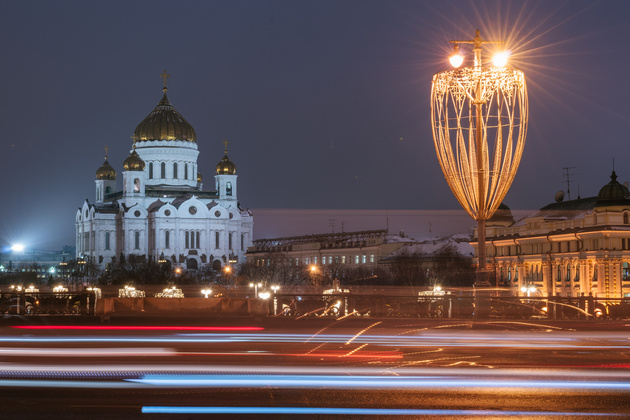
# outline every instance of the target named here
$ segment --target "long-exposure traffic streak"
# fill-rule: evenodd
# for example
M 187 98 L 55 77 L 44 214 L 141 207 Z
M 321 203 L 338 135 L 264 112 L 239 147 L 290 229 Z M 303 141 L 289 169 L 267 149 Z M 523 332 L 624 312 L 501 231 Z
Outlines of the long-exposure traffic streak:
M 101 413 L 129 416 L 213 414 L 325 416 L 329 415 L 388 416 L 408 415 L 445 417 L 582 416 L 593 418 L 630 415 L 630 407 L 625 403 L 630 397 L 630 334 L 623 328 L 619 331 L 579 331 L 541 324 L 533 330 L 481 330 L 410 321 L 328 323 L 305 320 L 278 323 L 268 320 L 251 325 L 198 327 L 193 325 L 120 327 L 112 326 L 23 326 L 3 327 L 0 337 L 0 387 L 11 408 L 38 395 L 48 395 L 63 413 L 78 413 L 81 406 L 98 406 Z

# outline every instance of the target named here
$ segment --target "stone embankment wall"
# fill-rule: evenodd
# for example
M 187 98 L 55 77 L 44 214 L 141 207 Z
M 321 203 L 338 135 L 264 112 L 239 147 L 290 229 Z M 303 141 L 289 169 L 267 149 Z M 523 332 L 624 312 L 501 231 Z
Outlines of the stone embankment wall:
M 193 315 L 197 316 L 228 315 L 257 316 L 264 316 L 269 315 L 269 301 L 257 299 L 235 298 L 157 298 L 153 297 L 117 298 L 103 298 L 98 300 L 95 309 L 95 315 L 100 317 L 115 315 L 162 315 L 175 316 L 179 315 L 188 316 Z

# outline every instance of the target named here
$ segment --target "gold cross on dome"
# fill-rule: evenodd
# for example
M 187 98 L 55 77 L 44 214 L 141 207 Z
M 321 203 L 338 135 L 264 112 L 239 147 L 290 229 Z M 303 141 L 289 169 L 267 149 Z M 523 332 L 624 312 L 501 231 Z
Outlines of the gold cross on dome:
M 227 154 L 227 147 L 229 143 L 227 140 L 224 140 L 224 146 L 225 154 Z
M 109 159 L 108 158 L 108 155 L 109 147 L 107 146 L 105 146 L 105 160 Z
M 163 82 L 164 84 L 163 89 L 166 93 L 167 89 L 167 80 L 170 76 L 170 75 L 166 73 L 168 72 L 165 70 L 161 73 L 160 77 L 163 78 Z

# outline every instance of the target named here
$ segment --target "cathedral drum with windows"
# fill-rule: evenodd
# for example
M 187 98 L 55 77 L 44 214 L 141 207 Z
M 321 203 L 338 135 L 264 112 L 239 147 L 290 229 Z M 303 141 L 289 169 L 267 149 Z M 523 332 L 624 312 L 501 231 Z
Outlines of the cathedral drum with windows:
M 174 267 L 198 269 L 208 265 L 217 271 L 227 265 L 244 263 L 246 250 L 252 243 L 253 217 L 250 211 L 242 209 L 237 198 L 237 184 L 236 165 L 228 158 L 226 141 L 224 156 L 216 166 L 215 191 L 203 191 L 202 178 L 197 167 L 198 149 L 195 129 L 174 109 L 167 96 L 165 83 L 163 97 L 156 107 L 137 127 L 133 136 L 133 149 L 123 163 L 122 190 L 117 190 L 116 172 L 105 156 L 105 161 L 96 172 L 96 199 L 93 204 L 86 200 L 76 213 L 76 247 L 78 260 L 94 262 L 102 269 L 126 262 L 156 261 Z

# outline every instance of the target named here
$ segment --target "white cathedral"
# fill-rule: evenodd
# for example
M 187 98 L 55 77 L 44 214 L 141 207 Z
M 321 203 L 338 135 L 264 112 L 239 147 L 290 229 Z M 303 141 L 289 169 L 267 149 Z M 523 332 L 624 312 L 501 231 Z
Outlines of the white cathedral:
M 253 217 L 249 210 L 242 209 L 237 198 L 237 182 L 236 165 L 228 159 L 226 142 L 225 154 L 216 166 L 215 191 L 204 191 L 197 163 L 198 149 L 195 130 L 174 108 L 167 97 L 166 76 L 164 72 L 164 96 L 156 107 L 136 128 L 133 137 L 133 149 L 123 163 L 122 180 L 122 191 L 117 189 L 116 172 L 105 157 L 105 161 L 96 172 L 96 199 L 94 204 L 86 200 L 76 213 L 76 251 L 78 260 L 95 262 L 101 270 L 119 263 L 139 261 L 154 261 L 174 267 L 194 269 L 210 266 L 217 271 L 228 265 L 237 265 L 245 262 L 245 252 L 252 242 L 253 228 Z

